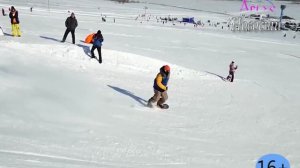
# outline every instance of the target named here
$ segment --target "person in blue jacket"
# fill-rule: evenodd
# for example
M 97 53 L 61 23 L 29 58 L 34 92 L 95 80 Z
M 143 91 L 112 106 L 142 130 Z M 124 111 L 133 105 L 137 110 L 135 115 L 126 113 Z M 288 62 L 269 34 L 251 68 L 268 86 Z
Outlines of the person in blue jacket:
M 100 30 L 98 30 L 96 34 L 93 37 L 93 45 L 91 51 L 91 58 L 96 58 L 94 54 L 94 50 L 97 49 L 99 56 L 99 62 L 101 65 L 102 61 L 102 55 L 101 50 L 102 42 L 104 41 L 103 36 Z

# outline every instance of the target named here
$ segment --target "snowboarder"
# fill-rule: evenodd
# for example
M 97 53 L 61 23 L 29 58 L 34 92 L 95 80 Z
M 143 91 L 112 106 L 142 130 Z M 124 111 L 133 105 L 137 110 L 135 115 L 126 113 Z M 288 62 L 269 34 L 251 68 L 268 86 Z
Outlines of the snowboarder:
M 234 61 L 232 61 L 229 66 L 229 75 L 227 76 L 227 80 L 231 82 L 233 82 L 234 78 L 234 76 L 235 70 L 239 67 L 234 65 Z
M 19 23 L 18 11 L 13 7 L 15 6 L 11 6 L 10 11 L 10 12 L 9 16 L 11 20 L 12 30 L 12 35 L 16 37 L 16 36 L 20 37 L 21 35 L 21 33 Z
M 96 49 L 97 49 L 99 57 L 99 62 L 101 65 L 102 61 L 102 55 L 101 50 L 102 42 L 104 41 L 103 36 L 100 30 L 99 29 L 95 35 L 94 33 L 93 40 L 93 45 L 91 51 L 91 58 L 95 58 L 94 51 Z
M 148 102 L 148 107 L 153 107 L 153 103 L 156 103 L 157 101 L 157 106 L 161 108 L 166 109 L 169 107 L 167 104 L 164 104 L 165 102 L 168 98 L 167 89 L 168 91 L 168 86 L 167 86 L 169 78 L 170 78 L 170 67 L 167 65 L 165 65 L 160 68 L 160 72 L 159 72 L 154 80 L 154 86 L 153 84 L 154 92 L 154 96 L 149 99 Z
M 78 25 L 78 23 L 74 13 L 72 12 L 70 17 L 67 18 L 65 22 L 65 25 L 67 29 L 66 29 L 65 33 L 61 42 L 65 42 L 66 39 L 69 33 L 71 32 L 72 36 L 72 43 L 75 44 L 75 30 Z

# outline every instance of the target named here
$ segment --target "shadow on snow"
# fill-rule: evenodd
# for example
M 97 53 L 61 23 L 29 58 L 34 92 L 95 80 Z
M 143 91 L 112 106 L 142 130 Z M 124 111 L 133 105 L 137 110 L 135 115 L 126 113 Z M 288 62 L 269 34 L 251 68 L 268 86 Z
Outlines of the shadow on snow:
M 226 78 L 222 76 L 211 72 L 205 71 L 206 73 L 219 77 L 221 80 L 226 81 Z
M 82 48 L 84 52 L 87 56 L 91 57 L 91 52 L 90 47 L 85 45 L 79 44 L 77 44 L 77 46 Z
M 90 47 L 85 45 L 80 44 L 76 44 L 77 46 L 82 48 L 85 54 L 89 57 L 91 57 L 91 54 Z M 51 40 L 57 42 L 61 42 L 61 40 L 50 37 L 45 36 L 41 36 L 39 37 L 47 40 Z M 98 60 L 97 57 L 96 59 Z M 82 40 L 81 42 L 83 42 Z
M 113 89 L 118 92 L 130 97 L 141 104 L 141 105 L 146 106 L 147 106 L 147 101 L 142 98 L 135 95 L 131 92 L 127 90 L 117 87 L 109 85 L 106 85 L 109 87 Z
M 41 38 L 54 41 L 59 42 L 61 42 L 61 40 L 50 37 L 42 36 L 39 37 Z

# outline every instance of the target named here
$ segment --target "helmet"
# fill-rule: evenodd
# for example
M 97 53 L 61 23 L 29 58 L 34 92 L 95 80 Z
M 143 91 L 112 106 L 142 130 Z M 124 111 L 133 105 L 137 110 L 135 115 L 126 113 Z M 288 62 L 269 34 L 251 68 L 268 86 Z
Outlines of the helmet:
M 12 12 L 16 11 L 15 7 L 13 6 L 11 6 L 11 10 Z
M 170 72 L 170 68 L 169 65 L 164 65 L 164 68 L 163 68 L 165 72 Z

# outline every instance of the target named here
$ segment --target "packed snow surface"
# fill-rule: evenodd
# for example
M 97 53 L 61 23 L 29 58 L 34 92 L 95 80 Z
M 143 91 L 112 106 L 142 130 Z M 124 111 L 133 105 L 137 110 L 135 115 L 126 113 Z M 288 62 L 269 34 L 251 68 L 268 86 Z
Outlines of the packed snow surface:
M 179 17 L 194 16 L 196 20 L 227 21 L 229 15 L 222 15 L 221 12 L 231 15 L 239 12 L 240 1 L 199 1 L 191 0 L 182 6 L 182 1 L 165 1 L 163 5 L 154 0 L 143 3 L 120 4 L 115 2 L 100 0 L 96 2 L 91 0 L 51 0 L 48 8 L 47 2 L 35 0 L 0 0 L 0 7 L 6 9 L 13 4 L 19 12 L 22 37 L 10 37 L 11 25 L 8 17 L 0 16 L 0 25 L 6 35 L 0 37 L 0 168 L 11 168 L 98 167 L 161 167 L 196 168 L 200 167 L 221 168 L 254 168 L 258 158 L 269 153 L 277 153 L 286 157 L 294 168 L 300 167 L 300 122 L 299 117 L 300 101 L 300 34 L 292 31 L 282 32 L 262 32 L 242 33 L 206 26 L 196 28 L 192 25 L 174 24 L 157 22 L 156 17 Z M 167 110 L 145 108 L 146 101 L 153 95 L 153 81 L 161 66 L 166 64 L 171 66 L 171 77 L 168 90 L 169 98 L 167 102 L 171 107 Z M 102 48 L 103 63 L 99 64 L 97 60 L 90 58 L 90 45 L 82 42 L 86 36 L 99 30 L 103 32 L 104 40 Z M 79 23 L 76 33 L 76 45 L 71 44 L 70 33 L 65 44 L 60 42 L 65 31 L 64 22 L 69 15 L 68 11 L 74 12 Z M 224 80 L 228 73 L 228 66 L 233 59 L 238 66 L 235 82 L 231 83 Z M 283 2 L 289 5 L 286 11 L 295 15 L 300 5 Z M 137 16 L 145 13 L 150 19 Z M 102 22 L 100 17 L 106 17 L 106 22 Z M 33 13 L 28 9 L 33 6 Z

